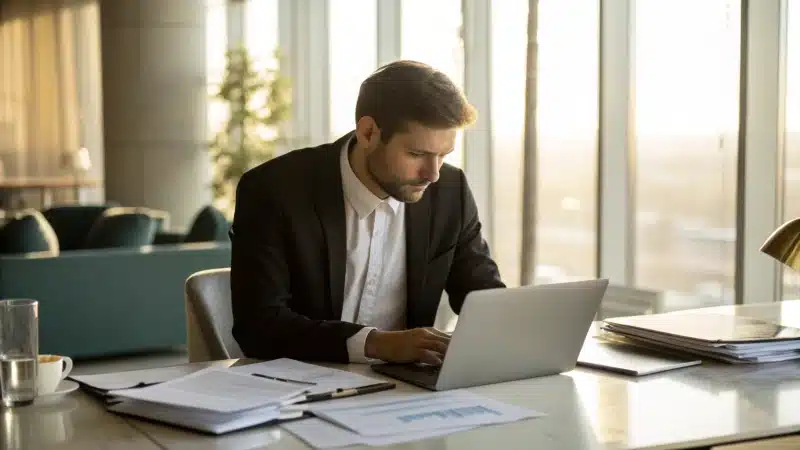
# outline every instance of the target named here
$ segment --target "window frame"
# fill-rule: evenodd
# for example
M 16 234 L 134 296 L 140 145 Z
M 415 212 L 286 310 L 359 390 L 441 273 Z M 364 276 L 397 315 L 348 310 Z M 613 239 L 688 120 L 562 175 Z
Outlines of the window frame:
M 783 186 L 782 177 L 786 60 L 786 0 L 742 0 L 742 61 L 737 182 L 736 304 L 779 301 L 781 292 L 781 266 L 759 251 L 764 239 L 781 223 Z M 600 4 L 599 49 L 599 101 L 597 205 L 597 275 L 620 285 L 633 285 L 635 229 L 633 225 L 635 180 L 632 101 L 634 97 L 633 59 L 635 19 L 635 0 L 598 0 Z M 289 127 L 295 138 L 290 147 L 326 142 L 329 132 L 328 0 L 279 0 L 279 45 L 286 54 L 289 65 L 287 71 L 293 82 L 293 111 Z M 491 75 L 491 3 L 484 0 L 462 0 L 465 49 L 465 94 L 487 120 L 465 133 L 464 165 L 484 226 L 484 235 L 492 246 L 496 240 L 492 199 L 492 127 L 490 119 Z M 379 0 L 375 19 L 378 24 L 377 65 L 400 58 L 402 0 Z

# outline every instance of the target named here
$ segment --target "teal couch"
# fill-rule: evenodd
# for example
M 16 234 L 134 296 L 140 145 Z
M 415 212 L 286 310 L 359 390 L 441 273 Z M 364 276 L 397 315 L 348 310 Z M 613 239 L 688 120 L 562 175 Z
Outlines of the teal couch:
M 230 266 L 230 243 L 195 243 L 191 244 L 147 246 L 139 248 L 65 251 L 56 256 L 46 254 L 0 255 L 0 299 L 15 298 L 31 298 L 39 301 L 40 353 L 57 353 L 80 359 L 142 352 L 186 344 L 184 284 L 187 277 L 198 270 Z

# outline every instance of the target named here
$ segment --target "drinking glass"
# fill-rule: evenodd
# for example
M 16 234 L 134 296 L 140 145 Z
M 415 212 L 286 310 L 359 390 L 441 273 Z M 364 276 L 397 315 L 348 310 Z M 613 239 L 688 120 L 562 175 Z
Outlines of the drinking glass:
M 10 407 L 31 404 L 36 396 L 38 349 L 38 302 L 34 300 L 22 299 L 0 300 L 0 393 L 4 405 Z

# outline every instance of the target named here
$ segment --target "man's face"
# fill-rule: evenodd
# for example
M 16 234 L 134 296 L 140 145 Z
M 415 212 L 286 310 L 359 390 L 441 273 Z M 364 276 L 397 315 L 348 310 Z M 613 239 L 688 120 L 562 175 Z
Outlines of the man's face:
M 454 149 L 458 129 L 431 129 L 416 123 L 410 123 L 406 132 L 395 133 L 387 144 L 379 141 L 367 156 L 367 168 L 371 176 L 386 193 L 399 201 L 412 203 L 420 200 L 428 186 L 438 180 L 440 170 L 444 157 Z

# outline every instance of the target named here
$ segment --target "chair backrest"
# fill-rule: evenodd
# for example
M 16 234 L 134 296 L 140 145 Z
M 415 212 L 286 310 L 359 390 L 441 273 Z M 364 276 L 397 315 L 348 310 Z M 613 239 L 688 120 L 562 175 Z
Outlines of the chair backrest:
M 59 243 L 59 247 L 61 251 L 82 249 L 93 225 L 108 209 L 118 205 L 111 203 L 106 203 L 102 204 L 73 204 L 53 206 L 41 212 L 53 228 L 58 238 Z
M 205 361 L 236 358 L 240 358 L 244 356 L 239 346 L 233 337 L 232 332 L 233 319 L 231 307 L 230 280 L 230 268 L 218 268 L 197 272 L 188 277 L 185 284 L 185 296 L 187 327 L 187 339 L 190 362 Z
M 105 210 L 93 224 L 86 238 L 84 248 L 88 249 L 111 248 L 122 248 L 139 247 L 152 244 L 158 227 L 158 219 L 150 215 L 146 209 L 128 207 L 112 207 Z
M 224 214 L 212 205 L 206 205 L 194 218 L 191 226 L 185 236 L 184 241 L 188 243 L 197 242 L 207 242 L 211 241 L 222 242 L 229 242 L 228 234 L 229 226 L 228 222 Z
M 58 238 L 52 227 L 43 215 L 35 209 L 25 209 L 12 214 L 6 222 L 0 228 L 0 254 L 18 254 L 38 252 L 44 252 L 54 255 L 58 255 L 60 250 Z

